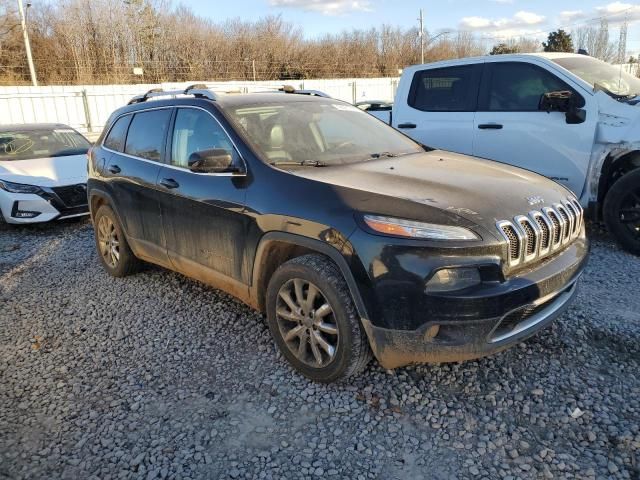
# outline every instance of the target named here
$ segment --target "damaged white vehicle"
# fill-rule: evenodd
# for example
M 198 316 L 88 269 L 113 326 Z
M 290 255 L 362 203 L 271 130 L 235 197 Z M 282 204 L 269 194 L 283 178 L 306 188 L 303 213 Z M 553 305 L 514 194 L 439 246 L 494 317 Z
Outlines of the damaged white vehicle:
M 611 232 L 627 251 L 640 254 L 640 80 L 620 68 L 585 55 L 561 53 L 536 53 L 478 57 L 415 66 L 405 69 L 401 78 L 392 112 L 392 125 L 425 145 L 507 163 L 540 173 L 564 185 L 576 194 L 593 219 L 603 218 Z

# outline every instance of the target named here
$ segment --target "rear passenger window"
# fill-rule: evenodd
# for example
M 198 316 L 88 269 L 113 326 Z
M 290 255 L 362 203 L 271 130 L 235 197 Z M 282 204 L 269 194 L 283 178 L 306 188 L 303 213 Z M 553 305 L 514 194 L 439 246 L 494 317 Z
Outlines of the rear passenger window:
M 477 70 L 475 65 L 460 66 L 421 71 L 415 74 L 409 98 L 409 105 L 416 109 L 424 111 L 439 111 L 458 112 L 474 110 L 477 97 L 478 83 L 475 73 Z
M 125 153 L 135 156 L 156 161 L 161 161 L 165 135 L 171 116 L 171 109 L 161 109 L 137 113 L 133 116 L 126 140 Z
M 122 152 L 124 148 L 127 130 L 131 119 L 131 115 L 125 115 L 116 120 L 116 121 L 111 129 L 104 142 L 105 147 L 118 152 Z
M 553 91 L 572 90 L 577 97 L 579 106 L 584 106 L 584 100 L 570 86 L 548 71 L 537 66 L 521 62 L 490 63 L 490 73 L 488 93 L 488 98 L 483 102 L 482 109 L 489 111 L 516 111 L 521 112 L 538 111 L 541 97 L 544 93 Z

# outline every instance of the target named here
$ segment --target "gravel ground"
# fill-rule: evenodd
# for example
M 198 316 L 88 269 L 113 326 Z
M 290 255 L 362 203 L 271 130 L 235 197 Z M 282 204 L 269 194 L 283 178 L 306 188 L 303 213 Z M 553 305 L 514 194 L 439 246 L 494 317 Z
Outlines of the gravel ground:
M 0 478 L 301 478 L 320 477 L 357 479 L 534 478 L 609 478 L 640 479 L 640 260 L 621 251 L 600 231 L 591 232 L 594 243 L 589 267 L 584 275 L 578 300 L 553 326 L 524 343 L 492 358 L 460 364 L 420 366 L 387 372 L 373 362 L 365 373 L 348 384 L 318 386 L 293 373 L 276 352 L 261 316 L 228 296 L 182 276 L 154 267 L 126 279 L 112 279 L 98 266 L 90 223 L 85 221 L 24 228 L 0 227 Z

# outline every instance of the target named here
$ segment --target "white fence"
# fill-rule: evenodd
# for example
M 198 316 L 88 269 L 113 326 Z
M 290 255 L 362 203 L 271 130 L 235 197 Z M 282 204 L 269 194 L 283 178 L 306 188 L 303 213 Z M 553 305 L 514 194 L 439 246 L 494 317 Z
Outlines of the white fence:
M 0 87 L 0 124 L 11 124 L 57 122 L 67 124 L 94 138 L 102 129 L 112 111 L 124 105 L 135 95 L 143 93 L 153 88 L 173 89 L 182 88 L 195 83 L 205 83 L 214 89 L 227 90 L 255 91 L 270 87 L 280 87 L 284 84 L 290 85 L 294 88 L 320 90 L 335 98 L 353 103 L 362 100 L 393 100 L 397 88 L 398 78 L 374 78 L 370 79 L 331 79 L 294 81 L 246 82 L 191 82 L 158 84 L 112 85 L 60 86 L 36 87 L 21 86 L 11 87 Z

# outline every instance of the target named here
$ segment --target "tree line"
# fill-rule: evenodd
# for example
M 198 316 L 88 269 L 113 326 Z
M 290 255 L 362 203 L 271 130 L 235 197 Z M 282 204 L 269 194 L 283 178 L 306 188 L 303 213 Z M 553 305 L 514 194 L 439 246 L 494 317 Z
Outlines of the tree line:
M 150 83 L 195 80 L 271 80 L 397 76 L 400 68 L 420 62 L 420 40 L 417 29 L 386 25 L 365 30 L 358 29 L 312 38 L 305 37 L 301 29 L 277 16 L 268 16 L 256 21 L 233 19 L 218 22 L 198 15 L 184 6 L 176 6 L 169 0 L 60 0 L 53 4 L 36 0 L 28 10 L 28 27 L 37 76 L 41 84 L 83 84 Z M 30 79 L 15 0 L 0 0 L 0 85 L 28 84 Z M 433 38 L 427 31 L 424 38 L 425 62 L 486 54 L 490 49 L 485 40 L 469 32 L 453 32 Z M 518 39 L 494 47 L 494 53 L 539 51 L 543 46 L 537 41 Z

